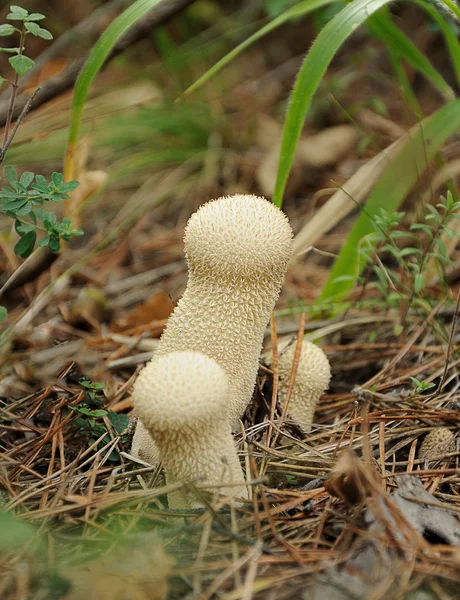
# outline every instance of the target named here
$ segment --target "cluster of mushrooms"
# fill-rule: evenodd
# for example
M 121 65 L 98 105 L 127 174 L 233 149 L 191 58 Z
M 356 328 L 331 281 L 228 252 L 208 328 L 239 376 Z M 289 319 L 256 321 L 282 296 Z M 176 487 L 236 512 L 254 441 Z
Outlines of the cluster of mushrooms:
M 186 482 L 202 483 L 211 492 L 233 497 L 248 498 L 248 493 L 232 434 L 232 424 L 242 416 L 251 399 L 255 385 L 265 330 L 278 297 L 293 250 L 292 230 L 285 215 L 269 201 L 252 195 L 235 195 L 217 199 L 201 206 L 188 222 L 184 239 L 189 276 L 185 292 L 170 318 L 152 360 L 140 373 L 134 385 L 133 401 L 138 420 L 131 451 L 132 455 L 153 465 L 163 464 L 167 483 Z M 306 431 L 310 428 L 317 400 L 330 383 L 330 368 L 326 355 L 316 346 L 304 341 L 288 411 Z M 183 487 L 169 494 L 168 501 L 171 508 L 183 509 L 202 505 L 200 498 Z M 279 355 L 280 397 L 285 394 L 292 366 L 294 347 L 290 347 Z

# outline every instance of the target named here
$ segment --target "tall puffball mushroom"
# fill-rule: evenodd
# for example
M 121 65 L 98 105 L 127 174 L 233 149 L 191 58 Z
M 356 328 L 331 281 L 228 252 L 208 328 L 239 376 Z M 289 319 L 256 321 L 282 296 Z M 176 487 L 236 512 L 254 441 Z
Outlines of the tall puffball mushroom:
M 323 350 L 314 344 L 304 340 L 301 347 L 301 352 L 287 411 L 301 426 L 305 431 L 310 432 L 316 406 L 321 396 L 328 387 L 331 377 L 331 371 L 329 361 Z M 296 344 L 292 344 L 279 354 L 278 373 L 280 378 L 279 389 L 279 398 L 281 406 L 284 405 L 291 375 L 296 348 Z
M 167 483 L 200 481 L 211 486 L 226 483 L 244 483 L 244 478 L 232 436 L 229 415 L 229 388 L 228 377 L 220 366 L 212 359 L 198 352 L 173 352 L 156 358 L 142 370 L 134 385 L 133 399 L 135 410 L 155 442 L 165 469 Z M 180 490 L 169 494 L 170 508 L 186 508 L 199 505 L 198 500 L 189 498 Z M 247 496 L 246 487 L 219 487 L 219 492 L 227 496 Z
M 235 195 L 217 199 L 203 205 L 191 217 L 186 227 L 184 239 L 189 276 L 185 292 L 170 318 L 153 359 L 172 352 L 182 350 L 199 351 L 214 359 L 227 372 L 230 387 L 229 418 L 233 421 L 241 417 L 251 399 L 256 379 L 264 332 L 279 294 L 292 253 L 292 230 L 285 214 L 266 199 L 250 195 Z M 132 454 L 155 464 L 155 450 L 140 420 L 133 441 Z

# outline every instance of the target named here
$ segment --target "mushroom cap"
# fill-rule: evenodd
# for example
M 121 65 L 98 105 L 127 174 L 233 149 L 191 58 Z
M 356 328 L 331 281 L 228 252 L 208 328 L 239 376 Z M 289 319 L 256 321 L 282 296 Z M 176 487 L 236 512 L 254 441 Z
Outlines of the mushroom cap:
M 294 386 L 302 392 L 310 391 L 320 395 L 328 388 L 331 377 L 331 370 L 329 361 L 323 350 L 318 346 L 310 342 L 304 340 L 302 344 L 300 357 L 295 379 Z M 292 369 L 296 346 L 295 342 L 289 346 L 285 351 L 280 352 L 278 369 L 280 377 L 282 377 L 282 383 L 281 387 L 287 387 Z
M 199 352 L 173 352 L 153 359 L 140 373 L 134 385 L 133 402 L 138 415 L 150 431 L 178 430 L 192 423 L 206 423 L 220 415 L 228 420 L 228 402 L 229 390 L 228 377 L 221 367 L 212 359 Z
M 292 254 L 293 242 L 293 234 L 287 218 L 282 211 L 272 203 L 261 197 L 238 194 L 217 199 L 204 204 L 189 219 L 184 235 L 185 251 L 191 273 L 201 273 L 208 277 L 217 276 L 220 280 L 233 277 L 239 279 L 269 276 L 283 277 Z
M 427 434 L 422 443 L 419 450 L 419 458 L 421 459 L 432 460 L 437 458 L 441 458 L 444 454 L 455 451 L 455 435 L 451 430 L 446 427 L 436 427 Z

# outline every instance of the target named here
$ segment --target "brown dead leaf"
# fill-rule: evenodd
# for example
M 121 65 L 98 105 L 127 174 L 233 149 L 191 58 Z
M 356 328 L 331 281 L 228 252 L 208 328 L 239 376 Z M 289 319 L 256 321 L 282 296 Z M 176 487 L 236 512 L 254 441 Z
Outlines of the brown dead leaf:
M 348 154 L 355 145 L 359 138 L 359 133 L 352 125 L 338 125 L 324 130 L 305 139 L 300 139 L 297 148 L 297 154 L 304 165 L 313 167 L 317 169 L 324 168 L 335 164 L 342 158 Z
M 169 297 L 166 293 L 161 291 L 156 293 L 147 300 L 115 321 L 112 331 L 123 331 L 141 326 L 146 325 L 154 321 L 161 321 L 168 318 L 174 309 L 174 305 Z
M 71 303 L 69 312 L 67 316 L 67 321 L 71 324 L 76 324 L 81 321 L 86 321 L 92 325 L 100 323 L 108 317 L 109 313 L 107 300 L 101 290 L 93 286 L 87 286 L 80 290 L 75 300 Z
M 287 193 L 295 189 L 305 175 L 305 169 L 313 172 L 333 165 L 349 153 L 359 139 L 359 133 L 352 125 L 340 125 L 323 130 L 316 134 L 300 139 L 297 146 L 288 184 Z M 274 190 L 283 132 L 282 126 L 272 119 L 264 118 L 259 122 L 258 132 L 258 144 L 266 150 L 266 154 L 260 164 L 256 174 L 258 184 L 266 196 L 271 196 Z
M 331 471 L 328 479 L 324 485 L 329 494 L 338 498 L 350 505 L 356 505 L 361 503 L 368 497 L 373 495 L 380 487 L 379 475 L 372 468 L 361 461 L 359 459 L 353 451 L 346 449 L 340 456 L 336 464 Z

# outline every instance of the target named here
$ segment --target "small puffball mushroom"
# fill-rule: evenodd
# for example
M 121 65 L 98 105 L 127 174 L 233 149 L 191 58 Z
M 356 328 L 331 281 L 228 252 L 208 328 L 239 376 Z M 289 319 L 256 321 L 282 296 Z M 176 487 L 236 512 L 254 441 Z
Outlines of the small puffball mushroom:
M 136 411 L 157 446 L 165 471 L 167 483 L 188 482 L 206 483 L 211 486 L 226 483 L 244 483 L 244 477 L 237 455 L 228 414 L 229 404 L 229 390 L 228 377 L 220 366 L 212 359 L 198 352 L 175 352 L 156 358 L 142 370 L 134 385 L 133 402 Z M 169 505 L 174 508 L 185 508 L 200 505 L 197 500 L 189 498 L 180 490 L 169 495 Z M 247 496 L 246 488 L 236 486 L 219 488 L 219 492 L 227 496 Z
M 191 217 L 187 225 L 184 238 L 189 277 L 185 291 L 169 320 L 153 359 L 175 351 L 188 350 L 201 352 L 214 359 L 227 372 L 230 387 L 229 418 L 232 422 L 241 417 L 251 399 L 256 380 L 264 333 L 280 291 L 288 264 L 292 255 L 292 230 L 285 214 L 266 199 L 250 195 L 235 195 L 217 199 L 201 206 Z M 148 448 L 149 438 L 139 421 L 133 441 L 132 454 L 154 464 L 150 459 L 155 456 L 155 449 Z
M 419 458 L 421 459 L 430 461 L 438 459 L 442 459 L 444 455 L 451 452 L 455 452 L 456 445 L 455 442 L 455 435 L 451 430 L 446 427 L 436 427 L 427 434 L 422 443 L 419 450 Z
M 301 426 L 306 432 L 310 432 L 316 406 L 321 396 L 328 387 L 331 377 L 331 371 L 329 361 L 323 350 L 311 342 L 303 341 L 294 383 L 289 401 L 288 412 Z M 279 400 L 282 408 L 286 397 L 292 370 L 296 346 L 295 342 L 285 349 L 280 351 L 278 366 L 279 381 Z

